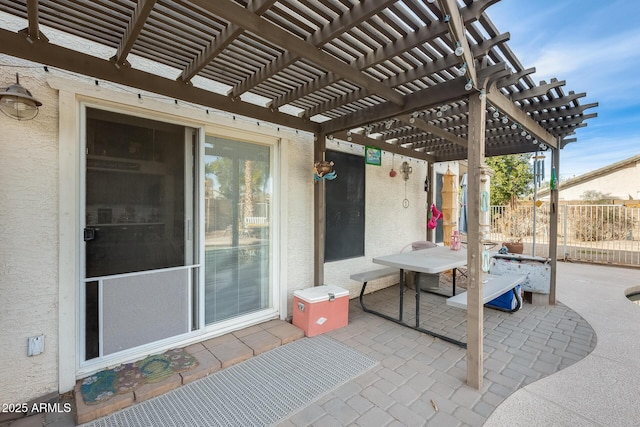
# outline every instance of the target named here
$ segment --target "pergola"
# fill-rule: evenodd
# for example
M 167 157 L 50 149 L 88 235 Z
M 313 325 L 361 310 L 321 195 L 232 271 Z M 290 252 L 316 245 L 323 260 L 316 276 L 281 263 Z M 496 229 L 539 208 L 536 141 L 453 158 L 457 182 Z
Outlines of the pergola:
M 0 11 L 26 20 L 25 28 L 17 32 L 0 29 L 1 53 L 208 107 L 315 133 L 315 161 L 324 159 L 326 138 L 337 138 L 434 163 L 468 158 L 469 175 L 467 384 L 481 388 L 483 319 L 481 264 L 483 245 L 479 227 L 481 178 L 484 157 L 550 149 L 555 167 L 559 168 L 559 149 L 576 139 L 569 137 L 596 115 L 584 113 L 598 104 L 579 104 L 585 93 L 565 92 L 563 80 L 533 82 L 534 68 L 525 69 L 508 46 L 509 34 L 499 32 L 484 11 L 499 0 L 64 0 L 0 0 Z M 323 283 L 324 249 L 324 184 L 315 185 L 315 285 Z M 47 39 L 49 29 L 85 39 L 111 49 L 111 57 L 99 57 L 82 51 L 78 44 L 58 45 Z M 551 192 L 551 239 L 552 277 L 550 303 L 555 304 L 555 286 L 558 190 Z M 176 71 L 171 77 L 132 66 L 133 57 L 143 58 Z

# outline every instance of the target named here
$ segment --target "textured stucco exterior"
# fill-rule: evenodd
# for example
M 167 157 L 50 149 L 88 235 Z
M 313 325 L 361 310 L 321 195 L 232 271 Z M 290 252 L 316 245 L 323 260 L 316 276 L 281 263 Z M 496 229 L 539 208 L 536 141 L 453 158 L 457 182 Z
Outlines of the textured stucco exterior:
M 29 67 L 15 69 L 20 73 L 21 83 L 43 102 L 40 114 L 32 121 L 18 122 L 0 114 L 0 183 L 0 291 L 3 301 L 0 307 L 0 402 L 22 402 L 54 392 L 66 392 L 59 375 L 66 375 L 75 363 L 65 361 L 76 352 L 74 332 L 78 330 L 74 310 L 74 290 L 78 283 L 62 283 L 60 277 L 73 277 L 62 271 L 69 267 L 62 260 L 73 260 L 79 256 L 63 250 L 70 240 L 79 241 L 80 232 L 66 218 L 78 208 L 60 203 L 68 199 L 72 205 L 81 175 L 79 163 L 76 171 L 60 170 L 67 145 L 77 144 L 72 134 L 59 130 L 59 102 L 77 108 L 74 99 L 67 94 L 63 97 L 47 83 L 52 74 L 33 64 L 0 55 L 2 63 Z M 314 227 L 313 135 L 240 118 L 221 113 L 204 114 L 193 107 L 174 108 L 171 100 L 154 101 L 152 109 L 160 116 L 180 115 L 183 119 L 189 116 L 193 126 L 224 123 L 228 126 L 280 140 L 278 167 L 281 183 L 280 194 L 281 222 L 277 227 L 277 247 L 280 251 L 276 265 L 280 270 L 281 317 L 290 316 L 293 292 L 313 285 Z M 424 240 L 426 233 L 426 194 L 423 187 L 427 168 L 426 162 L 407 159 L 397 155 L 393 159 L 397 171 L 404 160 L 409 161 L 414 171 L 405 185 L 399 173 L 394 179 L 389 176 L 392 154 L 383 153 L 383 166 L 366 166 L 365 256 L 325 264 L 325 283 L 349 289 L 351 297 L 357 296 L 361 285 L 348 279 L 351 274 L 376 266 L 371 261 L 372 257 L 400 251 L 413 241 Z M 45 350 L 42 355 L 27 357 L 27 337 L 45 334 Z M 130 106 L 138 106 L 135 92 L 105 85 L 98 96 L 106 100 L 113 94 L 123 94 L 132 98 Z M 329 140 L 326 147 L 363 156 L 363 147 Z M 76 79 L 83 85 L 93 87 L 93 79 L 73 77 L 59 71 L 57 78 Z M 371 291 L 394 282 L 396 277 L 371 283 Z M 457 164 L 436 165 L 436 172 L 443 173 L 449 165 L 456 173 Z M 65 235 L 67 229 L 60 224 L 71 224 L 71 236 Z M 411 204 L 407 209 L 403 207 L 404 194 Z M 71 177 L 71 188 L 61 188 L 67 180 Z M 12 79 L 6 79 L 0 85 L 8 85 Z M 335 165 L 339 176 L 341 166 Z
M 325 283 L 342 287 L 349 290 L 351 299 L 359 294 L 361 284 L 350 279 L 351 274 L 373 268 L 383 268 L 372 263 L 372 257 L 399 252 L 413 241 L 424 240 L 426 235 L 426 193 L 423 185 L 427 171 L 427 163 L 385 153 L 382 158 L 382 166 L 366 165 L 365 173 L 365 256 L 325 263 L 324 272 Z M 288 166 L 287 183 L 287 261 L 287 300 L 291 301 L 296 290 L 313 286 L 313 258 L 314 254 L 313 239 L 314 225 L 313 202 L 314 182 L 311 177 L 313 160 L 313 140 L 308 136 L 291 138 L 286 149 Z M 404 209 L 405 183 L 399 174 L 392 178 L 388 175 L 393 162 L 397 171 L 405 159 L 412 165 L 412 174 L 406 184 L 406 197 L 411 204 Z M 364 156 L 364 148 L 358 145 L 328 140 L 327 149 Z M 372 291 L 397 282 L 397 278 L 392 277 L 372 282 L 368 289 Z M 446 165 L 436 165 L 435 171 L 443 174 L 446 169 Z M 339 176 L 341 166 L 336 164 L 335 169 Z M 451 163 L 452 169 L 457 169 L 457 165 Z M 327 235 L 327 240 L 336 237 Z M 291 305 L 287 313 L 291 316 Z
M 608 199 L 620 199 L 625 200 L 630 199 L 638 199 L 640 194 L 640 161 L 626 166 L 626 167 L 612 171 L 608 174 L 597 177 L 589 181 L 570 186 L 560 185 L 559 195 L 562 200 L 582 200 L 585 192 L 590 191 L 596 191 L 607 196 Z
M 627 159 L 561 182 L 559 186 L 559 196 L 561 200 L 572 201 L 576 201 L 583 200 L 584 193 L 594 191 L 606 195 L 605 199 L 618 200 L 640 199 L 640 155 L 638 155 Z M 540 192 L 540 198 L 548 199 L 548 190 L 546 189 Z
M 57 93 L 45 84 L 46 76 L 42 68 L 22 68 L 4 67 L 0 86 L 5 87 L 15 81 L 14 72 L 20 73 L 20 83 L 34 94 L 43 104 L 38 116 L 33 121 L 17 121 L 0 113 L 0 293 L 2 300 L 0 307 L 0 403 L 21 403 L 29 399 L 57 391 L 58 305 L 58 203 L 57 194 L 58 172 L 57 121 Z M 27 337 L 41 334 L 45 335 L 45 351 L 40 355 L 27 357 Z M 0 55 L 0 63 L 15 66 L 34 65 Z

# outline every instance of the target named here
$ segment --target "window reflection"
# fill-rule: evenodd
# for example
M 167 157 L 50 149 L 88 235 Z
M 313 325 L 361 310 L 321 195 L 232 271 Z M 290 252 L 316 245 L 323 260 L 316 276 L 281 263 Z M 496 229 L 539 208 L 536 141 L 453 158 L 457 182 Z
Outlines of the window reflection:
M 271 190 L 270 151 L 269 147 L 212 137 L 206 137 L 205 146 L 205 322 L 209 324 L 269 307 L 270 263 Z

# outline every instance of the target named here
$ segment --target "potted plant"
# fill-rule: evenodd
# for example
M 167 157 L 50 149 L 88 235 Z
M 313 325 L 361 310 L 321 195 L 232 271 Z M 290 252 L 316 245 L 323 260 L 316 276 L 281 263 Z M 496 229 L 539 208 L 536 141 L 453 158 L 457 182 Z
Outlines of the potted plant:
M 519 215 L 523 212 L 518 207 L 517 202 L 513 197 L 510 204 L 510 210 L 511 220 L 509 230 L 509 240 L 502 245 L 506 246 L 509 253 L 519 254 L 523 254 L 523 245 L 522 238 L 525 233 L 524 233 L 523 225 Z
M 523 243 L 521 238 L 514 238 L 508 242 L 504 242 L 502 246 L 506 246 L 509 253 L 518 254 L 522 254 L 523 252 Z

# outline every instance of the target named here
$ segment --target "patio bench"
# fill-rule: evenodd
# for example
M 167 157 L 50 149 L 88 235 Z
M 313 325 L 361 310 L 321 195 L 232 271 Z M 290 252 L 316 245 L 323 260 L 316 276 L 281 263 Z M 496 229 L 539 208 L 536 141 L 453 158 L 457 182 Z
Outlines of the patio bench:
M 519 310 L 522 304 L 520 296 L 516 293 L 516 287 L 526 280 L 527 275 L 506 275 L 496 276 L 498 275 L 485 274 L 483 277 L 483 291 L 482 300 L 484 305 L 507 292 L 512 291 L 516 297 L 517 302 L 515 308 L 511 309 L 505 309 L 497 308 L 504 311 L 513 312 Z M 446 304 L 450 306 L 465 309 L 467 308 L 467 292 L 464 292 L 446 299 Z
M 362 286 L 359 298 L 360 303 L 364 311 L 368 311 L 363 302 L 363 297 L 368 281 L 374 280 L 390 276 L 399 274 L 399 269 L 392 267 L 370 270 L 350 275 L 351 280 L 357 281 L 362 283 Z

